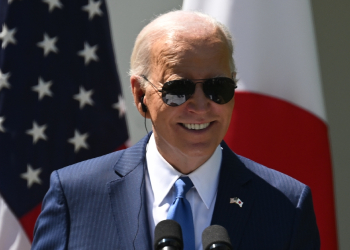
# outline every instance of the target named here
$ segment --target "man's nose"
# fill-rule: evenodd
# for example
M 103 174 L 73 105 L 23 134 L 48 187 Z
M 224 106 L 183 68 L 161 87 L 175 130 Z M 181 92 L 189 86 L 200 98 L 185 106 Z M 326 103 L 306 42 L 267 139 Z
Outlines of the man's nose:
M 193 112 L 200 113 L 204 113 L 208 111 L 210 107 L 210 102 L 209 98 L 206 97 L 203 90 L 203 84 L 201 83 L 197 83 L 195 87 L 195 91 L 194 93 L 188 101 L 188 109 Z

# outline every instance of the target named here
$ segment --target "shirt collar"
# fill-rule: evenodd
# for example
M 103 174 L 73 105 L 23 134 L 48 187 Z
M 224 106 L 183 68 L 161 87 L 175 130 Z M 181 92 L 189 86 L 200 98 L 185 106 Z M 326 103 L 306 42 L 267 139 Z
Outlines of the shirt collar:
M 146 157 L 149 176 L 154 196 L 154 205 L 159 206 L 171 189 L 177 179 L 184 174 L 176 170 L 164 159 L 158 151 L 155 141 L 153 133 L 147 146 L 147 150 Z M 222 158 L 222 149 L 220 144 L 216 149 L 211 157 L 202 165 L 197 169 L 188 175 L 202 200 L 208 209 L 213 201 L 215 197 L 217 189 L 219 172 Z

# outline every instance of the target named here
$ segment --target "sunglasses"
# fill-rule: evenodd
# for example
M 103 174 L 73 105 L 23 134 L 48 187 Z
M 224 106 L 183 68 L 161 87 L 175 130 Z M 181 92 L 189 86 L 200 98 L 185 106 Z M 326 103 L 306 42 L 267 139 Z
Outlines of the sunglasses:
M 178 106 L 184 103 L 194 94 L 195 90 L 195 85 L 198 83 L 202 83 L 203 89 L 205 96 L 214 102 L 218 104 L 225 104 L 229 102 L 233 97 L 235 92 L 236 84 L 234 80 L 230 78 L 224 77 L 220 77 L 205 79 L 196 79 L 192 80 L 186 79 L 182 79 L 169 81 L 164 83 L 161 90 L 157 89 L 154 84 L 147 79 L 145 75 L 141 75 L 144 79 L 152 85 L 158 92 L 162 93 L 162 99 L 164 103 L 170 106 Z

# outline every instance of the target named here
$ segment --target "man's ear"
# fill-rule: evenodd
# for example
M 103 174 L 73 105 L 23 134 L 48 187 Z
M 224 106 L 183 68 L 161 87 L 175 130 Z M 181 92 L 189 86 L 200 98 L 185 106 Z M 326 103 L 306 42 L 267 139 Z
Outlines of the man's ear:
M 138 110 L 143 117 L 149 118 L 149 113 L 146 111 L 145 113 L 145 109 L 147 109 L 147 106 L 145 104 L 146 101 L 145 90 L 141 88 L 140 80 L 142 80 L 137 76 L 134 75 L 130 77 L 130 81 L 133 95 L 135 104 Z M 143 102 L 143 106 L 142 104 Z

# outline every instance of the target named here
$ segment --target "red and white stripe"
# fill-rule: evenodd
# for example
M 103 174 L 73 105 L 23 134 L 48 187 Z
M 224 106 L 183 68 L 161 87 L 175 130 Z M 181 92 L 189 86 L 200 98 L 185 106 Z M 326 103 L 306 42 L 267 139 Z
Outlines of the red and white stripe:
M 235 105 L 230 127 L 225 139 L 229 146 L 237 153 L 296 178 L 311 187 L 317 220 L 322 242 L 321 249 L 337 249 L 337 242 L 331 161 L 328 137 L 327 123 L 323 99 L 310 1 L 250 0 L 239 1 L 231 0 L 185 0 L 183 8 L 189 10 L 197 10 L 209 14 L 228 26 L 235 39 L 235 51 L 234 56 L 238 72 L 238 89 L 235 96 Z
M 31 248 L 31 244 L 25 232 L 17 219 L 9 208 L 8 206 L 0 195 L 0 249 L 19 250 L 28 250 Z

